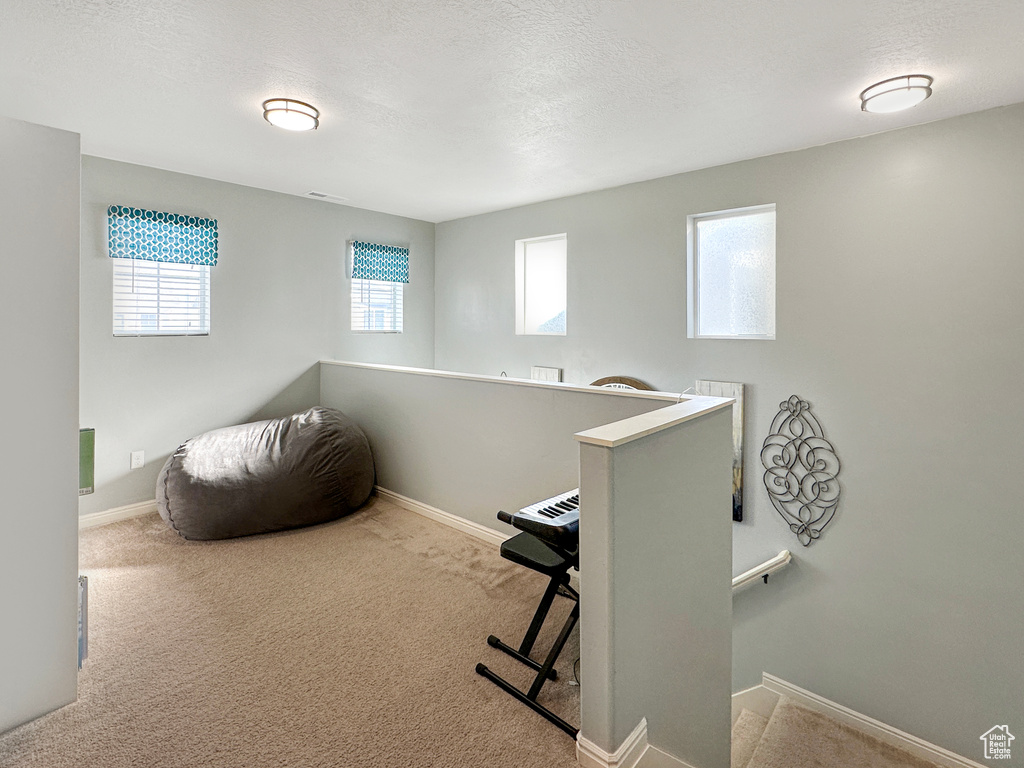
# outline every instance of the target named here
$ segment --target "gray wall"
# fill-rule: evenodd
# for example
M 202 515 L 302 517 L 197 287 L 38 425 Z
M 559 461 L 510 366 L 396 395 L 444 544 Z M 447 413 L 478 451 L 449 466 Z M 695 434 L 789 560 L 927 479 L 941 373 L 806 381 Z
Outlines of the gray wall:
M 504 380 L 467 380 L 419 373 L 356 367 L 339 363 L 323 363 L 321 371 L 321 404 L 345 411 L 364 429 L 373 449 L 378 486 L 506 534 L 512 530 L 496 520 L 497 509 L 514 510 L 579 485 L 578 451 L 573 433 L 666 406 L 666 400 L 633 397 L 613 392 L 579 392 L 552 386 L 523 386 Z
M 0 262 L 4 268 L 0 288 L 0 355 L 4 368 L 0 389 L 4 405 L 4 449 L 0 466 L 0 486 L 3 490 L 0 518 L 0 611 L 0 732 L 75 700 L 77 677 L 77 589 L 78 377 L 79 135 L 0 117 Z
M 649 744 L 699 768 L 728 768 L 730 757 L 731 601 L 730 567 L 731 537 L 731 410 L 726 408 L 614 447 L 580 443 L 581 509 L 581 696 L 582 734 L 607 752 L 615 752 L 643 717 L 647 719 Z
M 437 225 L 435 364 L 440 368 L 524 376 L 532 363 L 563 367 L 568 381 L 586 382 L 603 375 L 628 374 L 675 392 L 699 378 L 746 382 L 746 521 L 734 526 L 734 571 L 740 572 L 785 548 L 795 549 L 796 562 L 766 587 L 751 588 L 734 599 L 734 690 L 754 685 L 764 670 L 971 758 L 981 759 L 979 736 L 996 723 L 1024 723 L 1024 668 L 1018 663 L 1024 628 L 1024 515 L 1010 475 L 1024 457 L 1024 400 L 1017 395 L 1024 377 L 1024 302 L 1019 298 L 1024 279 L 1024 104 L 922 126 Z M 773 202 L 777 204 L 777 339 L 773 341 L 692 340 L 685 337 L 685 223 L 688 214 Z M 843 463 L 840 511 L 821 541 L 802 549 L 769 503 L 762 483 L 759 450 L 779 403 L 795 393 L 810 401 Z M 514 240 L 567 231 L 569 255 L 568 336 L 528 338 L 513 336 Z
M 335 357 L 423 366 L 433 364 L 433 224 L 122 163 L 85 156 L 83 163 L 81 289 L 81 423 L 96 428 L 96 493 L 81 499 L 82 514 L 153 499 L 156 475 L 168 455 L 184 440 L 207 429 L 295 412 L 319 402 L 318 359 Z M 219 264 L 212 269 L 211 335 L 207 337 L 117 338 L 112 337 L 112 272 L 106 244 L 106 208 L 112 203 L 212 217 L 219 222 Z M 410 282 L 405 289 L 405 332 L 401 334 L 355 334 L 350 331 L 346 243 L 350 238 L 410 246 Z M 146 451 L 146 467 L 129 472 L 129 452 L 141 449 Z

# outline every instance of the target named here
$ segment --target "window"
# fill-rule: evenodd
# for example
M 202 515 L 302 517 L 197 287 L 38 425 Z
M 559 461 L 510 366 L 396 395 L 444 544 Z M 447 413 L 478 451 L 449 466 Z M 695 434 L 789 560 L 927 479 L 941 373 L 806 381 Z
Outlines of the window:
M 775 339 L 775 205 L 767 205 L 692 216 L 688 217 L 688 282 L 689 316 L 688 337 L 695 338 Z
M 403 283 L 399 282 L 353 278 L 351 288 L 351 328 L 355 331 L 396 332 L 401 333 L 403 329 Z
M 185 335 L 208 335 L 210 328 L 210 266 L 119 258 L 113 260 L 113 334 L 117 336 Z
M 515 277 L 516 281 L 516 335 L 566 335 L 567 283 L 567 234 L 549 236 L 516 241 Z
M 409 278 L 409 248 L 353 241 L 349 245 L 351 264 L 351 329 L 358 332 L 403 333 L 403 289 Z
M 113 335 L 120 336 L 208 335 L 210 331 L 210 298 L 211 268 L 218 263 L 218 233 L 216 220 L 205 218 L 113 205 L 108 208 L 108 250 L 113 266 Z

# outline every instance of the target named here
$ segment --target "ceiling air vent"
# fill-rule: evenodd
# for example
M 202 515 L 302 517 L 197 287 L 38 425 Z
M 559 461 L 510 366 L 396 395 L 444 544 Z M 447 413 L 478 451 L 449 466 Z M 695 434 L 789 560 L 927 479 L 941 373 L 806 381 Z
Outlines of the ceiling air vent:
M 309 191 L 303 196 L 310 198 L 323 201 L 341 204 L 344 204 L 350 202 L 348 198 L 315 191 Z

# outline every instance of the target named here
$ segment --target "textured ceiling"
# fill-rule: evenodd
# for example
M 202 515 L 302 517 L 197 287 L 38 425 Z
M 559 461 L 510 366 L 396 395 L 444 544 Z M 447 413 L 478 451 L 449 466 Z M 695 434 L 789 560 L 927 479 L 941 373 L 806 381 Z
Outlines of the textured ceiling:
M 354 206 L 438 221 L 819 144 L 1024 101 L 1024 3 L 1020 0 L 772 0 L 287 0 L 0 0 L 0 114 L 81 133 L 84 153 L 295 194 L 316 191 L 342 197 Z M 856 95 L 875 81 L 916 71 L 935 77 L 935 96 L 897 116 L 861 113 Z M 261 102 L 276 95 L 309 101 L 321 109 L 321 129 L 295 135 L 272 127 L 261 118 Z

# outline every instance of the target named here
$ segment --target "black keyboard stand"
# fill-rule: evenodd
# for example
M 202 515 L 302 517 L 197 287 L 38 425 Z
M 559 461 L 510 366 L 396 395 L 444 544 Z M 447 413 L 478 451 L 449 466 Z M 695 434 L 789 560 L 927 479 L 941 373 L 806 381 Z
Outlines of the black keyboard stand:
M 569 569 L 578 565 L 578 552 L 562 551 L 530 533 L 523 532 L 502 543 L 501 550 L 502 557 L 549 576 L 550 580 L 522 642 L 516 650 L 493 635 L 486 638 L 489 645 L 502 651 L 537 672 L 532 684 L 527 692 L 522 691 L 492 671 L 481 662 L 476 665 L 477 672 L 554 724 L 575 739 L 579 730 L 536 701 L 546 680 L 557 680 L 557 674 L 553 667 L 579 618 L 579 595 L 569 584 Z M 534 644 L 557 594 L 573 600 L 574 605 L 555 641 L 541 663 L 530 657 Z M 507 522 L 505 513 L 499 513 L 499 518 Z

